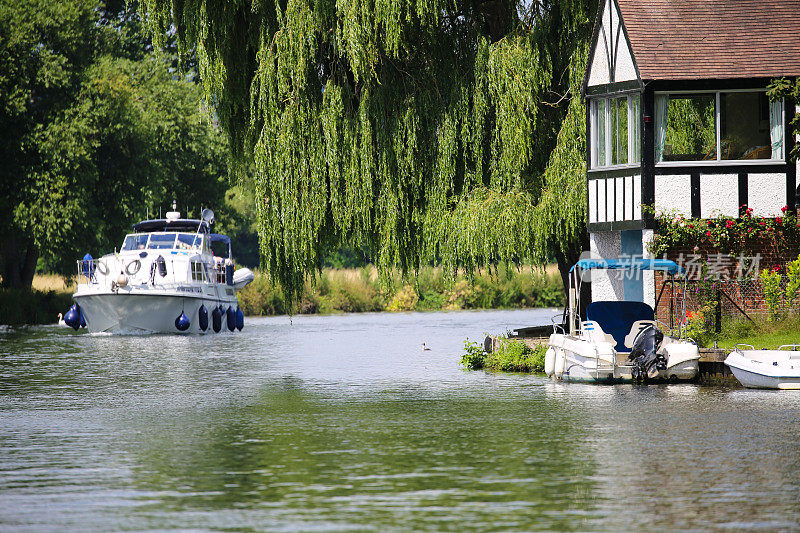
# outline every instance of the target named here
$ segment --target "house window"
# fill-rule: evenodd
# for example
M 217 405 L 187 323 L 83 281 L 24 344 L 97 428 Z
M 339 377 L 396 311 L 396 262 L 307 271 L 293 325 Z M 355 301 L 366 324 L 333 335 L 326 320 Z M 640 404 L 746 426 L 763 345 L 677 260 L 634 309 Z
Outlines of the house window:
M 636 95 L 593 99 L 591 103 L 591 129 L 592 133 L 591 148 L 591 168 L 598 168 L 639 163 L 640 159 L 640 96 Z
M 655 101 L 655 159 L 657 163 L 692 161 L 697 162 L 767 160 L 783 160 L 783 101 L 769 103 L 764 91 L 729 91 L 723 92 L 686 94 L 682 93 L 656 94 Z

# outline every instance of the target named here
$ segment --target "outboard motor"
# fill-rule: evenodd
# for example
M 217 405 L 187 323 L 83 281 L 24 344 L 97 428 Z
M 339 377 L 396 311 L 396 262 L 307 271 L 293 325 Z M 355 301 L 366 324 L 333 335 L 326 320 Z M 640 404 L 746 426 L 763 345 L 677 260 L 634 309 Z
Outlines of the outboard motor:
M 634 381 L 643 381 L 654 378 L 657 374 L 658 370 L 662 370 L 666 368 L 666 360 L 664 356 L 657 353 L 663 341 L 664 335 L 658 328 L 651 324 L 642 329 L 635 338 L 631 352 L 628 358 L 632 365 L 632 377 Z

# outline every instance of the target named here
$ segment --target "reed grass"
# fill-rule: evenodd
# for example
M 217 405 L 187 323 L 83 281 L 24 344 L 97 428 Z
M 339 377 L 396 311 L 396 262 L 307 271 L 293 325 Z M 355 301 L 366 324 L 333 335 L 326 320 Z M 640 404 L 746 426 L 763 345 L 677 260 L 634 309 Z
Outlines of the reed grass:
M 303 295 L 291 311 L 298 314 L 385 311 L 406 311 L 554 307 L 564 305 L 564 294 L 557 268 L 553 265 L 543 269 L 527 267 L 516 270 L 501 269 L 497 272 L 480 271 L 469 279 L 462 273 L 449 280 L 442 268 L 425 268 L 414 277 L 405 278 L 395 271 L 383 279 L 373 266 L 356 269 L 324 269 L 313 283 L 310 279 L 306 281 Z M 256 272 L 255 280 L 239 294 L 240 306 L 247 315 L 264 315 L 285 314 L 288 310 L 278 287 L 272 285 L 264 273 Z

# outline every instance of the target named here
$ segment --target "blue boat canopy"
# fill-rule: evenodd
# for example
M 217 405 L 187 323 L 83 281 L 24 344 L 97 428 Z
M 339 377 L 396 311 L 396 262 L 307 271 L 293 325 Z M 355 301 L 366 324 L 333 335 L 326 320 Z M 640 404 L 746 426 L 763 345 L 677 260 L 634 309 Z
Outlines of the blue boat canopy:
M 210 242 L 223 242 L 229 245 L 230 247 L 231 243 L 231 239 L 227 236 L 226 235 L 213 233 L 209 235 L 210 239 Z
M 580 259 L 570 270 L 571 273 L 576 267 L 583 270 L 600 269 L 625 270 L 657 270 L 664 271 L 671 274 L 681 274 L 685 273 L 685 269 L 673 261 L 664 259 L 621 258 L 615 259 Z

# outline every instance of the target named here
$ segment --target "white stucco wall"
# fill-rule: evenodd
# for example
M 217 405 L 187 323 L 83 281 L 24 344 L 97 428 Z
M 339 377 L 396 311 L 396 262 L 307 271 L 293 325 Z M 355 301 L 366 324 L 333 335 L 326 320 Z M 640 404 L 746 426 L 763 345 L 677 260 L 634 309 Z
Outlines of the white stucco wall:
M 597 222 L 606 222 L 606 185 L 605 180 L 599 180 L 598 184 L 597 197 Z
M 617 53 L 615 77 L 615 82 L 630 81 L 637 79 L 636 71 L 632 54 L 628 41 L 623 31 L 618 42 L 619 46 Z M 619 27 L 619 20 L 615 17 L 617 27 Z M 616 15 L 620 14 L 617 10 Z
M 675 211 L 682 214 L 687 217 L 691 215 L 691 177 L 688 175 L 661 175 L 655 177 L 655 207 L 657 212 L 670 212 Z
M 655 296 L 654 273 L 650 271 L 643 272 L 643 301 L 652 307 L 655 307 Z M 648 259 L 653 258 L 652 255 L 648 251 L 648 244 L 652 241 L 654 234 L 653 230 L 649 229 L 642 230 L 642 240 L 643 258 Z
M 641 184 L 641 176 L 636 174 L 633 178 L 633 220 L 642 220 L 642 215 Z
M 612 271 L 593 270 L 591 274 L 592 288 L 592 297 L 593 301 L 617 300 L 623 299 L 623 287 L 622 280 L 617 278 L 616 272 Z M 610 258 L 619 257 L 621 250 L 621 237 L 619 232 L 603 231 L 605 232 L 598 232 L 590 233 L 590 251 L 593 253 L 605 258 Z
M 735 217 L 739 214 L 738 195 L 738 174 L 714 174 L 700 175 L 700 192 L 701 218 L 710 218 L 718 214 L 726 215 Z
M 769 216 L 767 217 L 780 216 L 782 213 L 781 208 L 786 205 L 786 174 L 748 174 L 748 206 L 753 209 L 754 216 Z
M 588 85 L 591 86 L 608 84 L 610 79 L 609 72 L 609 67 L 605 51 L 606 44 L 603 32 L 600 32 L 597 42 L 595 52 L 593 56 L 592 66 L 589 74 Z
M 602 11 L 601 21 L 602 27 L 605 31 L 600 31 L 598 37 L 593 56 L 591 68 L 589 72 L 588 85 L 591 86 L 611 83 L 610 71 L 611 67 L 605 50 L 612 50 L 612 44 L 617 47 L 616 54 L 616 67 L 613 82 L 631 81 L 637 79 L 633 56 L 628 42 L 620 25 L 620 12 L 614 0 L 606 0 L 601 7 Z M 617 40 L 616 36 L 618 32 L 622 32 Z

